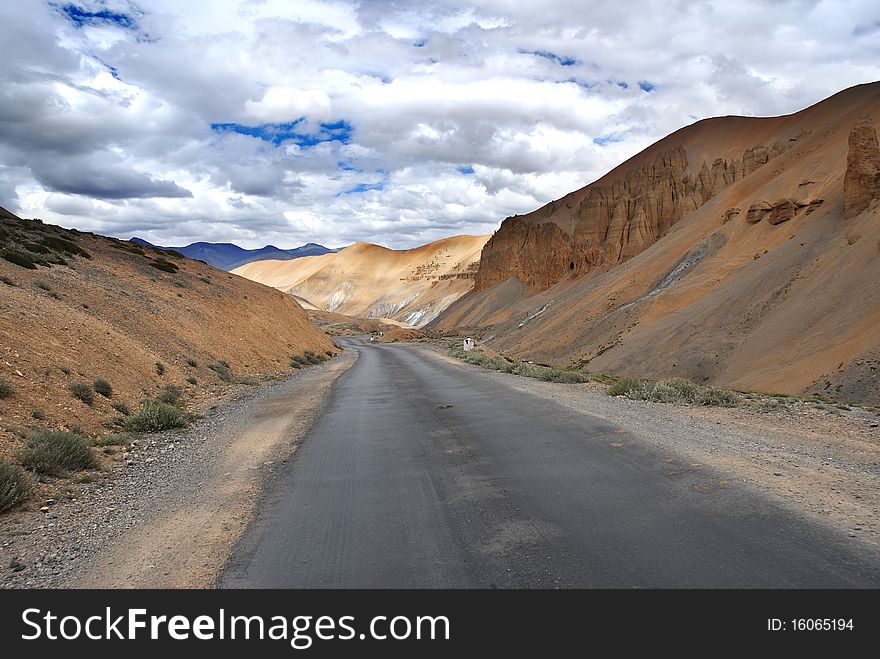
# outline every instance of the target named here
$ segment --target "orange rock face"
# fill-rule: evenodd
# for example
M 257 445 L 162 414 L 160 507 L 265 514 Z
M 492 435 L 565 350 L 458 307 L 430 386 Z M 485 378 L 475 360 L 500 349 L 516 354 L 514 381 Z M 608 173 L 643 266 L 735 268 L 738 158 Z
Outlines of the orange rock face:
M 845 218 L 853 217 L 866 209 L 872 202 L 880 197 L 880 149 L 873 121 L 868 117 L 861 117 L 854 125 L 849 135 L 847 165 L 844 181 Z
M 566 276 L 580 277 L 598 265 L 619 263 L 639 254 L 659 239 L 673 224 L 701 206 L 723 189 L 751 173 L 785 150 L 782 144 L 774 144 L 770 149 L 759 144 L 744 151 L 742 158 L 733 160 L 717 159 L 710 165 L 704 161 L 695 177 L 691 175 L 686 151 L 680 146 L 659 154 L 648 164 L 632 170 L 605 185 L 591 184 L 577 198 L 570 195 L 530 214 L 506 219 L 483 249 L 474 290 L 483 291 L 516 276 L 523 284 L 543 290 L 552 286 Z
M 759 200 L 752 203 L 749 208 L 746 217 L 746 221 L 751 224 L 755 224 L 761 221 L 765 216 L 771 212 L 772 208 L 771 204 L 763 200 Z

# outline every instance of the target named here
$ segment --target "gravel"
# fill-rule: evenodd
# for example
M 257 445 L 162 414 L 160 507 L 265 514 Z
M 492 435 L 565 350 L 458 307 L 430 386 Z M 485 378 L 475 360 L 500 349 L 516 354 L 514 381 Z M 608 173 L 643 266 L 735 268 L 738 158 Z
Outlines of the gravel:
M 235 392 L 188 429 L 140 436 L 127 446 L 121 460 L 114 463 L 107 472 L 79 472 L 78 477 L 90 475 L 97 480 L 92 483 L 76 483 L 75 476 L 67 491 L 56 499 L 32 502 L 31 509 L 8 517 L 0 522 L 0 588 L 43 588 L 76 587 L 80 576 L 87 569 L 92 569 L 105 550 L 132 529 L 147 525 L 196 497 L 208 476 L 222 458 L 227 443 L 249 424 L 253 410 L 270 397 L 294 397 L 326 380 L 330 363 L 300 370 L 283 380 L 264 383 Z M 351 362 L 356 358 L 349 351 L 333 360 Z M 272 459 L 261 465 L 267 476 L 276 465 Z

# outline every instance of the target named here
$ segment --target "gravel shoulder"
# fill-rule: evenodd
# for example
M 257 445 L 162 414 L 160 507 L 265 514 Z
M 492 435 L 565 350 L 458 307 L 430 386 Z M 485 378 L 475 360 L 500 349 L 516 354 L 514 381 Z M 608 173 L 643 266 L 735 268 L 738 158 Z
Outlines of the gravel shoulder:
M 730 479 L 756 488 L 778 503 L 835 529 L 855 542 L 863 542 L 875 549 L 880 548 L 880 432 L 877 413 L 856 409 L 843 412 L 794 407 L 789 409 L 764 412 L 744 407 L 734 408 L 696 407 L 638 401 L 609 396 L 602 384 L 555 384 L 473 366 L 447 356 L 445 347 L 417 342 L 411 349 L 425 351 L 467 369 L 479 370 L 488 378 L 503 382 L 514 389 L 550 399 L 585 414 L 604 419 L 643 441 L 669 453 L 669 462 L 685 457 L 692 465 L 713 468 Z
M 211 588 L 231 549 L 250 521 L 264 482 L 291 457 L 321 409 L 333 382 L 356 361 L 356 353 L 349 349 L 328 363 L 299 371 L 287 379 L 238 392 L 188 430 L 144 436 L 130 451 L 129 457 L 92 483 L 73 484 L 67 494 L 36 510 L 22 512 L 0 521 L 0 588 L 48 587 L 113 588 Z

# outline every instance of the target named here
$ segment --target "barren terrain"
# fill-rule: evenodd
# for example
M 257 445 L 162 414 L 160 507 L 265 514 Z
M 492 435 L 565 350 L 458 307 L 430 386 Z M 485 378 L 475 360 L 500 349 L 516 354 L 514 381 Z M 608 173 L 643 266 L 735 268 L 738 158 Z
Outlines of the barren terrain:
M 393 250 L 367 243 L 357 243 L 336 253 L 287 261 L 257 261 L 235 269 L 235 273 L 294 295 L 307 307 L 351 316 L 386 319 L 410 326 L 421 326 L 436 318 L 446 307 L 472 288 L 481 250 L 489 236 L 456 236 L 407 250 Z
M 510 356 L 561 365 L 589 364 L 589 370 L 654 378 L 681 376 L 698 382 L 785 393 L 816 392 L 844 402 L 880 403 L 880 155 L 875 128 L 880 118 L 880 82 L 850 88 L 799 113 L 771 118 L 721 117 L 701 121 L 676 131 L 588 186 L 527 215 L 507 219 L 484 248 L 474 290 L 451 305 L 430 327 L 482 335 L 486 343 Z
M 115 464 L 88 483 L 70 483 L 61 496 L 0 516 L 0 585 L 7 587 L 194 588 L 210 587 L 258 502 L 263 482 L 290 459 L 321 407 L 334 380 L 351 365 L 356 357 L 350 351 L 321 366 L 304 369 L 282 381 L 238 392 L 207 413 L 205 420 L 188 430 L 145 436 L 126 450 L 126 460 Z

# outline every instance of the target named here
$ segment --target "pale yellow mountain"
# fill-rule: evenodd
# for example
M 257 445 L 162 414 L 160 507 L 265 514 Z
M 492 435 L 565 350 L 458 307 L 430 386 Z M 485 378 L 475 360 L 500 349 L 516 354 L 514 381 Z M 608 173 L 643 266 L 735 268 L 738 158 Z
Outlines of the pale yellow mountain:
M 658 378 L 684 375 L 697 381 L 767 391 L 823 393 L 839 400 L 880 404 L 880 156 L 875 129 L 880 120 L 880 82 L 851 88 L 796 114 L 770 118 L 723 117 L 701 121 L 672 134 L 616 168 L 600 180 L 530 214 L 506 220 L 483 251 L 475 290 L 451 305 L 431 328 L 477 332 L 494 348 L 509 355 L 553 364 L 586 364 L 589 370 Z
M 386 318 L 414 327 L 421 326 L 434 319 L 445 308 L 472 288 L 481 250 L 489 237 L 461 235 L 441 240 L 408 250 L 394 250 L 368 243 L 358 242 L 336 253 L 285 261 L 269 260 L 252 262 L 236 269 L 234 273 L 293 295 L 302 302 L 318 309 L 357 317 Z

